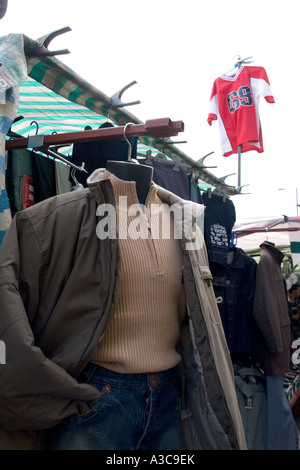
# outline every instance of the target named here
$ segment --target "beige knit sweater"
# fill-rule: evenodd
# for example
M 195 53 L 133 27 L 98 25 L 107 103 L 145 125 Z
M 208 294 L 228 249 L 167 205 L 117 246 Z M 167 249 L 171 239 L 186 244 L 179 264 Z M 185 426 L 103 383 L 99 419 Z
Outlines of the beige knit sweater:
M 185 296 L 182 281 L 182 254 L 179 239 L 174 239 L 171 222 L 171 236 L 167 238 L 159 237 L 157 231 L 162 229 L 162 219 L 158 217 L 160 212 L 166 215 L 168 210 L 156 194 L 156 186 L 152 183 L 145 205 L 147 209 L 145 213 L 136 211 L 140 206 L 133 206 L 133 215 L 128 215 L 128 209 L 134 204 L 139 204 L 135 188 L 135 182 L 122 181 L 107 171 L 104 176 L 111 178 L 116 200 L 117 226 L 120 236 L 120 242 L 122 258 L 122 277 L 120 298 L 113 318 L 91 361 L 106 368 L 121 373 L 145 373 L 165 370 L 173 367 L 179 363 L 180 357 L 176 350 L 176 344 L 179 338 L 180 324 L 183 319 L 185 311 Z M 146 227 L 142 237 L 139 233 L 141 225 Z M 127 196 L 127 200 L 123 198 L 119 196 Z

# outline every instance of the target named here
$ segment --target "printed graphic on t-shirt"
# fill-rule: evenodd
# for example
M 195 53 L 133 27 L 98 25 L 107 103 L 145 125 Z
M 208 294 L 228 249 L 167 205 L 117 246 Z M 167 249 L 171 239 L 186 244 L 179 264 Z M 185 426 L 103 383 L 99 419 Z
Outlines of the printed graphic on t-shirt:
M 210 238 L 211 244 L 220 247 L 228 247 L 228 241 L 227 232 L 225 227 L 217 223 L 210 226 Z

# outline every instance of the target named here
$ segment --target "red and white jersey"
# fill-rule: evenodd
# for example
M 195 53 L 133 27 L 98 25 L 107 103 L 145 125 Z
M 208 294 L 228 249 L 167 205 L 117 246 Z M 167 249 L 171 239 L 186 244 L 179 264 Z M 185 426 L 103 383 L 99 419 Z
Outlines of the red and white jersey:
M 238 146 L 241 145 L 241 152 L 254 150 L 260 153 L 264 152 L 261 127 L 259 115 L 259 100 L 262 95 L 268 103 L 274 103 L 275 101 L 272 94 L 270 85 L 265 68 L 257 66 L 243 66 L 238 69 L 236 74 L 231 76 L 223 75 L 217 78 L 214 83 L 211 95 L 208 122 L 210 126 L 213 120 L 219 119 L 220 136 L 222 153 L 225 157 L 238 152 Z

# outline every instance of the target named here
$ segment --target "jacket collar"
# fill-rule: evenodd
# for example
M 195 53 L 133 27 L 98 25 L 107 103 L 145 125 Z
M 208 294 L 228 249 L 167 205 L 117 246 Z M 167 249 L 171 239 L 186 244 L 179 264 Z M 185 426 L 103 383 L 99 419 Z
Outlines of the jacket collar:
M 177 204 L 183 209 L 188 211 L 194 216 L 196 220 L 200 219 L 203 214 L 204 214 L 205 206 L 188 200 L 183 199 L 171 192 L 165 189 L 154 183 L 153 183 L 156 187 L 158 197 L 165 203 L 169 205 Z M 104 202 L 108 202 L 103 200 L 103 196 L 101 196 L 101 188 L 105 189 L 105 194 L 111 198 L 113 193 L 112 185 L 110 180 L 107 176 L 107 170 L 104 168 L 99 168 L 94 171 L 87 179 L 87 183 L 89 188 L 91 192 L 95 198 L 98 204 Z M 110 186 L 111 190 L 109 190 Z
M 242 255 L 239 249 L 235 247 L 232 248 L 233 252 L 233 259 L 231 263 L 231 266 L 234 268 L 243 268 L 244 266 L 244 260 Z
M 281 262 L 284 257 L 283 253 L 282 253 L 273 243 L 266 241 L 260 245 L 260 247 L 263 251 L 264 249 L 272 255 L 276 262 L 277 261 L 278 263 L 282 263 Z

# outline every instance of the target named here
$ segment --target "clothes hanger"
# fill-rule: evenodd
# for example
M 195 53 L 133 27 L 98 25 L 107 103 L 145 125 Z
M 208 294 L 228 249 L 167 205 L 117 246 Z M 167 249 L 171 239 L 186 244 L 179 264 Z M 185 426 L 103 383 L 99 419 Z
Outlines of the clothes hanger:
M 180 167 L 192 168 L 191 167 L 190 165 L 183 164 L 180 164 L 179 159 L 178 157 L 174 158 L 174 160 L 168 160 L 165 155 L 164 155 L 163 150 L 166 144 L 176 144 L 187 143 L 187 141 L 179 141 L 175 142 L 170 139 L 169 137 L 165 137 L 164 139 L 163 137 L 163 144 L 161 148 L 161 153 L 158 155 L 161 155 L 165 157 L 165 160 L 171 164 L 173 165 L 172 170 L 178 172 L 180 171 Z
M 248 60 L 252 58 L 252 56 L 243 59 L 242 60 L 240 55 L 238 55 L 234 56 L 238 58 L 234 65 L 234 67 L 228 71 L 222 74 L 222 76 L 232 76 L 239 71 L 243 64 L 247 64 L 246 65 L 253 62 Z
M 174 157 L 176 158 L 172 159 L 167 158 L 165 154 L 161 152 L 157 153 L 156 155 L 152 156 L 152 152 L 153 151 L 149 150 L 146 153 L 146 158 L 144 162 L 146 164 L 151 166 L 153 165 L 153 161 L 156 161 L 163 162 L 169 165 L 172 165 L 172 170 L 175 171 L 179 172 L 181 167 L 187 170 L 189 170 L 193 167 L 191 165 L 183 163 L 180 161 L 179 157 Z M 137 155 L 141 155 L 143 154 L 139 154 Z
M 145 203 L 152 180 L 153 174 L 153 170 L 152 166 L 140 164 L 136 159 L 132 159 L 132 148 L 131 144 L 126 135 L 126 131 L 128 127 L 134 123 L 129 122 L 124 126 L 123 133 L 123 137 L 128 145 L 128 152 L 127 161 L 120 161 L 108 160 L 106 164 L 106 169 L 120 179 L 127 181 L 134 181 L 136 184 L 136 190 L 139 201 L 142 204 L 146 204 Z
M 266 234 L 266 241 L 265 239 L 264 244 L 274 247 L 275 247 L 275 243 L 272 242 L 268 240 L 268 227 L 265 228 Z
M 44 139 L 44 135 L 39 134 L 39 125 L 37 121 L 32 121 L 29 125 L 36 125 L 36 131 L 35 135 L 28 135 L 28 148 L 36 149 L 36 154 L 42 153 L 44 155 L 53 157 L 54 159 L 58 159 L 66 164 L 76 170 L 81 171 L 88 173 L 84 167 L 84 162 L 80 167 L 67 160 L 63 155 L 58 152 L 58 148 L 66 146 L 67 145 L 58 145 L 53 148 L 47 147 L 43 145 Z M 52 134 L 53 135 L 57 134 L 55 130 Z
M 45 149 L 43 148 L 37 150 L 48 155 L 60 160 L 69 166 L 72 167 L 73 170 L 76 170 L 87 173 L 89 172 L 85 169 L 85 164 L 83 161 L 80 167 L 76 165 L 68 160 L 62 155 L 56 151 L 55 153 L 50 147 Z
M 216 188 L 212 191 L 212 195 L 213 194 L 217 196 L 222 197 L 222 201 L 225 202 L 228 198 L 229 197 L 225 194 L 226 193 L 222 191 L 218 188 Z
M 225 202 L 228 198 L 228 197 L 224 192 L 217 188 L 216 187 L 213 191 L 212 188 L 208 188 L 207 191 L 206 190 L 209 199 L 212 199 L 212 195 L 219 196 L 217 197 L 222 197 L 222 201 Z
M 77 168 L 72 168 L 71 171 L 71 177 L 73 180 L 75 184 L 75 185 L 71 187 L 71 191 L 79 190 L 84 189 L 84 186 L 80 183 L 78 181 L 75 175 Z

